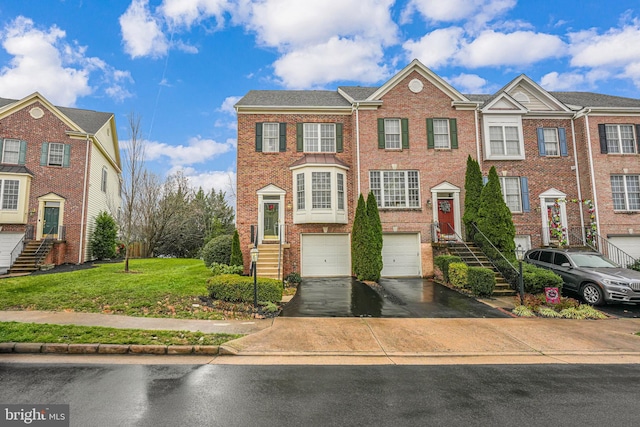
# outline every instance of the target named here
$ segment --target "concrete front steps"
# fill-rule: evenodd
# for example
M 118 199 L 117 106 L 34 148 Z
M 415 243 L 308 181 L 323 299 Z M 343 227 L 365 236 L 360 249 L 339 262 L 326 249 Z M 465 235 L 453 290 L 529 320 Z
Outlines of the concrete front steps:
M 492 295 L 498 297 L 507 296 L 513 296 L 517 294 L 511 287 L 511 285 L 506 281 L 502 275 L 493 265 L 480 249 L 473 243 L 452 242 L 447 245 L 450 252 L 453 255 L 459 256 L 466 265 L 470 266 L 487 268 L 493 271 L 496 278 L 496 286 Z
M 257 265 L 257 276 L 260 277 L 271 278 L 281 280 L 283 279 L 282 275 L 283 267 L 283 253 L 285 248 L 289 246 L 285 244 L 281 245 L 277 242 L 272 243 L 264 243 L 258 245 L 259 255 Z
M 39 269 L 38 262 L 44 260 L 53 246 L 53 241 L 46 240 L 44 241 L 35 241 L 34 240 L 27 242 L 22 252 L 8 271 L 8 274 L 27 274 Z M 40 256 L 37 256 L 37 252 L 40 247 L 41 252 Z

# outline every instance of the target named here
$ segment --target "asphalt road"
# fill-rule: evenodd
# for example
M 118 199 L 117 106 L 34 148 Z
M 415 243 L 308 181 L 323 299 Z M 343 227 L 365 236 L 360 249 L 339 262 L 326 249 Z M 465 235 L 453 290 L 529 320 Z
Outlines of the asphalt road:
M 71 426 L 276 426 L 534 426 L 557 425 L 568 426 L 637 425 L 638 385 L 640 381 L 640 366 L 636 365 L 420 366 L 282 366 L 86 365 L 3 364 L 0 358 L 0 403 L 70 404 Z
M 640 318 L 640 304 L 630 303 L 616 303 L 614 304 L 609 304 L 597 307 L 597 309 L 611 315 L 624 318 Z

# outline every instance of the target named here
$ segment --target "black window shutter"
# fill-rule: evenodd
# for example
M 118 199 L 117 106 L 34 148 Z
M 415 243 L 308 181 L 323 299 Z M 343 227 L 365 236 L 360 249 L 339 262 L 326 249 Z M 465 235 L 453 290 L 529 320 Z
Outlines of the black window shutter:
M 297 151 L 300 152 L 304 151 L 304 124 L 302 123 L 297 123 L 296 126 L 296 135 L 297 147 Z
M 451 148 L 453 149 L 457 149 L 458 147 L 457 124 L 456 119 L 449 119 L 449 128 L 450 134 Z
M 279 151 L 282 152 L 286 152 L 286 123 L 279 123 Z
M 403 118 L 402 120 L 401 118 L 401 128 L 402 148 L 404 149 L 408 149 L 409 147 L 409 135 L 408 120 L 407 118 Z
M 257 152 L 262 152 L 262 123 L 256 123 L 255 145 L 255 148 Z
M 384 119 L 380 118 L 378 118 L 378 148 L 383 149 L 385 148 L 385 136 Z
M 636 139 L 637 149 L 637 153 L 640 153 L 640 124 L 637 124 L 635 125 L 636 129 Z
M 341 123 L 336 123 L 336 151 L 339 152 L 343 152 L 343 124 Z
M 542 128 L 537 128 L 537 135 L 539 154 L 541 156 L 546 156 L 545 142 L 544 139 L 544 129 Z
M 605 154 L 608 153 L 608 150 L 606 138 L 606 129 L 605 124 L 598 124 L 598 128 L 599 134 L 601 153 Z

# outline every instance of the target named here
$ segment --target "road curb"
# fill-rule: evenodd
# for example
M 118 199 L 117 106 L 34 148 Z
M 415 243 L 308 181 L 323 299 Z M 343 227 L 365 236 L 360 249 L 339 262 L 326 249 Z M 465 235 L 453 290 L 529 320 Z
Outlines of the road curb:
M 203 355 L 215 355 L 219 354 L 220 346 L 195 345 L 191 346 L 187 345 L 136 345 L 102 344 L 97 343 L 91 344 L 71 344 L 49 343 L 18 343 L 10 342 L 8 343 L 0 343 L 0 354 L 19 353 L 72 354 L 82 354 L 86 355 L 93 354 L 108 355 L 137 354 L 152 355 L 188 355 L 192 354 Z

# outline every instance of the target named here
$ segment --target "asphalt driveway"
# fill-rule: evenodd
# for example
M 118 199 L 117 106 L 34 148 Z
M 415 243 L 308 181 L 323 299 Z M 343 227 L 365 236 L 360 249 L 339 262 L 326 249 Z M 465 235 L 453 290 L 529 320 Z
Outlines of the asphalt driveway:
M 350 277 L 338 278 L 305 278 L 298 288 L 296 295 L 282 310 L 280 317 L 370 317 L 393 318 L 500 318 L 509 316 L 502 312 L 432 281 L 419 278 L 381 279 L 378 287 L 371 287 Z

